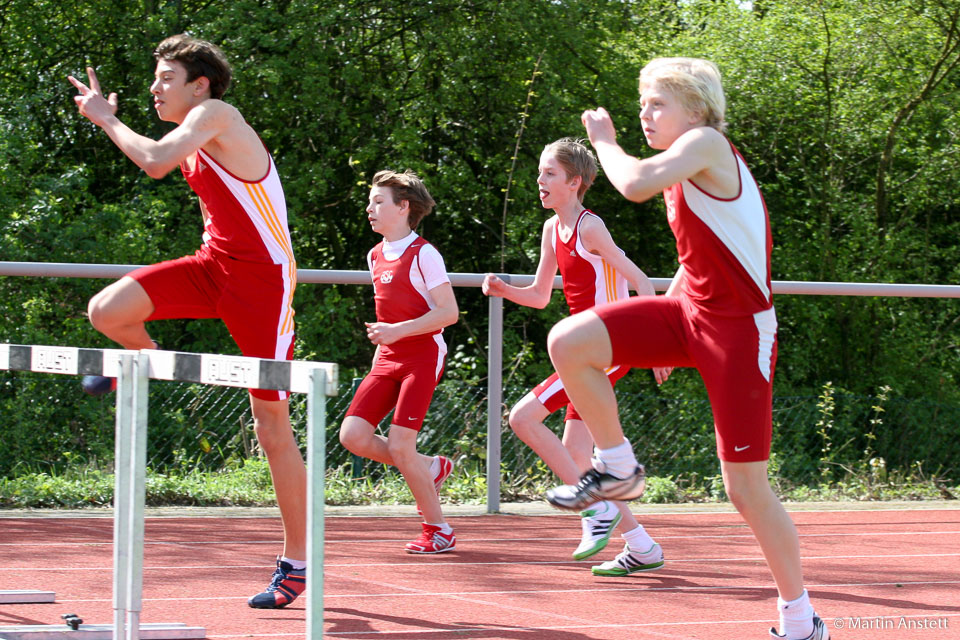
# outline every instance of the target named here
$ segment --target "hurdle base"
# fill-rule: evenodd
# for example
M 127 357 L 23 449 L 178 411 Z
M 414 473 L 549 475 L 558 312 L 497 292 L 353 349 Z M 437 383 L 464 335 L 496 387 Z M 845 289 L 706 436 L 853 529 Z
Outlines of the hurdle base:
M 114 628 L 113 624 L 81 624 L 79 630 L 71 630 L 64 625 L 30 625 L 0 626 L 0 640 L 56 640 L 67 639 L 90 640 L 112 640 Z M 188 627 L 181 623 L 142 623 L 139 628 L 139 639 L 144 640 L 165 640 L 198 639 L 206 638 L 205 627 Z
M 0 590 L 0 604 L 23 604 L 46 603 L 51 603 L 55 602 L 55 592 L 51 591 L 27 590 Z

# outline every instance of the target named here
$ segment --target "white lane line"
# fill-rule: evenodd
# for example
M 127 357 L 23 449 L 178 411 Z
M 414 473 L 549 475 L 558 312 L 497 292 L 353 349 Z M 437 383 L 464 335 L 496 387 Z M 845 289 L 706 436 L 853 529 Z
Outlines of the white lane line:
M 431 561 L 428 566 L 466 567 L 481 566 L 531 566 L 568 565 L 574 567 L 584 567 L 595 561 L 566 561 L 505 561 L 483 562 Z M 871 559 L 915 558 L 960 557 L 960 552 L 955 553 L 846 555 L 832 555 L 802 556 L 802 561 L 817 560 Z M 263 564 L 253 565 L 186 565 L 164 566 L 144 566 L 144 570 L 174 571 L 190 570 L 257 569 L 270 568 Z M 667 559 L 668 564 L 679 564 L 747 562 L 766 562 L 761 555 L 755 556 L 675 559 Z M 112 566 L 78 567 L 39 567 L 32 565 L 16 567 L 0 567 L 0 572 L 9 571 L 45 571 L 49 572 L 96 571 L 112 571 Z M 348 563 L 324 562 L 324 568 L 377 567 L 426 566 L 424 561 L 406 562 Z
M 399 598 L 420 597 L 483 596 L 545 594 L 573 594 L 622 592 L 626 593 L 639 592 L 681 593 L 692 592 L 721 592 L 742 590 L 769 591 L 776 589 L 771 583 L 758 585 L 736 585 L 649 587 L 620 587 L 588 588 L 484 591 L 389 593 L 372 594 L 364 593 L 324 594 L 324 601 L 335 599 Z M 944 581 L 915 581 L 852 583 L 809 583 L 805 585 L 808 590 L 828 588 L 859 588 L 892 587 L 896 588 L 953 585 L 960 585 L 960 580 L 946 580 Z M 191 597 L 145 597 L 143 602 L 189 601 L 246 601 L 247 595 Z M 92 598 L 62 599 L 58 598 L 57 603 L 99 603 L 112 602 L 111 598 Z M 930 609 L 935 611 L 937 607 L 931 604 Z
M 960 529 L 940 531 L 867 532 L 850 533 L 799 534 L 798 538 L 878 537 L 903 536 L 910 537 L 928 535 L 960 535 Z M 237 545 L 282 545 L 283 539 L 261 541 L 145 541 L 144 545 L 173 546 L 214 545 L 232 546 Z M 468 541 L 474 543 L 557 542 L 580 541 L 580 537 L 552 537 L 492 538 L 462 537 L 458 536 L 458 541 Z M 0 543 L 0 547 L 68 547 L 111 546 L 113 541 L 93 542 L 83 542 L 79 541 L 69 542 L 59 541 L 57 542 L 26 542 Z M 736 539 L 756 539 L 752 534 L 722 534 L 718 535 L 675 535 L 657 536 L 656 540 L 673 540 Z M 408 538 L 398 539 L 335 539 L 326 538 L 325 545 L 344 544 L 390 544 L 407 542 Z

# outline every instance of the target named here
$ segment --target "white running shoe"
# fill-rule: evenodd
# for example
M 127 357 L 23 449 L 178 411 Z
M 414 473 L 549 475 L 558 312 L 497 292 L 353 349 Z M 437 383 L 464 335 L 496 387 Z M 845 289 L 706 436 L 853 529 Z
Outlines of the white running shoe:
M 627 501 L 641 497 L 645 488 L 645 471 L 643 465 L 637 465 L 633 473 L 625 478 L 619 478 L 608 473 L 591 469 L 584 474 L 576 485 L 564 485 L 550 489 L 546 493 L 546 499 L 553 506 L 561 509 L 574 510 L 580 510 L 595 502 L 603 500 Z
M 813 620 L 814 628 L 811 634 L 802 640 L 829 640 L 830 636 L 828 629 L 822 619 L 815 615 L 814 615 Z M 785 635 L 779 635 L 774 628 L 770 628 L 770 637 L 774 639 L 781 639 L 788 637 Z
M 574 560 L 584 560 L 596 554 L 606 547 L 613 532 L 622 517 L 618 509 L 611 503 L 603 501 L 595 508 L 587 510 L 581 512 L 582 539 L 579 545 L 572 555 Z
M 625 544 L 623 550 L 614 560 L 605 562 L 600 565 L 594 566 L 591 570 L 594 575 L 619 577 L 638 572 L 654 571 L 664 566 L 665 562 L 663 553 L 659 544 L 655 543 L 650 549 L 643 553 L 636 553 L 631 551 L 629 545 Z

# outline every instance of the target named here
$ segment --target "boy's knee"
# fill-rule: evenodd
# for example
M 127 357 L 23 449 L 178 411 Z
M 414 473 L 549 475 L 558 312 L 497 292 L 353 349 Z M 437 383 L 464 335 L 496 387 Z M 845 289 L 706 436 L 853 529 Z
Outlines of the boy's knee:
M 531 421 L 520 405 L 516 405 L 511 411 L 508 418 L 508 423 L 512 430 L 519 436 L 526 434 L 529 430 L 531 425 Z
M 345 422 L 341 427 L 339 434 L 339 439 L 342 446 L 354 453 L 361 448 L 363 435 L 355 429 L 349 428 L 351 427 Z

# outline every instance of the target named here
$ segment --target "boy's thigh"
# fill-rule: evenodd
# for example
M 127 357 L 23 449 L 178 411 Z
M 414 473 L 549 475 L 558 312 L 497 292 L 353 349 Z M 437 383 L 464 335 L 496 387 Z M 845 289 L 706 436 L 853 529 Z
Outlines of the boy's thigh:
M 695 359 L 708 393 L 714 418 L 719 458 L 729 462 L 754 462 L 769 459 L 772 430 L 772 389 L 777 347 L 774 327 L 759 326 L 752 315 L 739 317 L 715 317 L 701 327 L 703 339 L 695 346 Z
M 591 310 L 600 318 L 607 330 L 612 350 L 612 364 L 636 368 L 646 368 L 670 366 L 683 367 L 694 365 L 687 349 L 686 310 L 682 296 L 637 296 L 609 304 L 595 307 Z
M 199 250 L 196 254 L 141 267 L 127 275 L 141 285 L 155 307 L 146 320 L 178 319 L 183 318 L 214 318 L 218 316 L 217 303 L 220 296 L 220 287 L 215 268 Z

